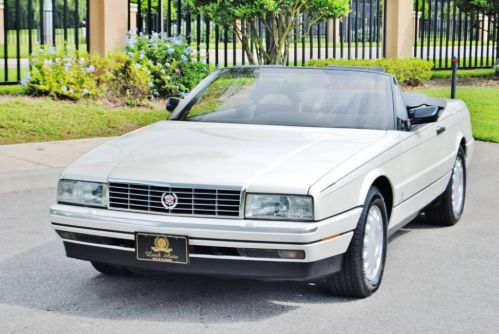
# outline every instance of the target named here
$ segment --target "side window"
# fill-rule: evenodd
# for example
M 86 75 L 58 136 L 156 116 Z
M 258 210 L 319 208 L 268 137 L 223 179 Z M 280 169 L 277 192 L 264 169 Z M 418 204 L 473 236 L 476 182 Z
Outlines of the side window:
M 396 80 L 394 78 L 394 101 L 395 113 L 398 118 L 402 120 L 404 120 L 408 119 L 408 117 L 407 108 L 402 96 L 399 86 Z

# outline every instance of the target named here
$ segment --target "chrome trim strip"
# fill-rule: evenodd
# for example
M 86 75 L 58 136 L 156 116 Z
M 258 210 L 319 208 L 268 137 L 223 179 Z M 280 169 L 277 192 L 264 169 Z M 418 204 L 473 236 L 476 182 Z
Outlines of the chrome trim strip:
M 108 245 L 100 244 L 85 242 L 78 241 L 66 239 L 62 239 L 63 241 L 64 242 L 65 242 L 90 246 L 105 248 L 119 250 L 127 251 L 131 252 L 135 252 L 135 250 L 134 248 L 130 248 L 118 246 Z
M 179 223 L 165 222 L 169 228 L 201 229 L 217 230 L 224 231 L 241 231 L 254 232 L 277 233 L 285 233 L 302 234 L 311 233 L 317 231 L 318 227 L 302 228 L 286 228 L 264 227 L 254 228 L 256 227 L 244 227 L 230 224 L 222 225 L 217 225 L 194 223 Z M 51 209 L 50 210 L 50 214 L 71 218 L 82 219 L 115 223 L 131 224 L 136 226 L 138 222 L 152 222 L 144 219 L 134 219 L 110 217 L 106 217 L 98 215 L 75 213 Z M 218 219 L 225 220 L 224 218 L 216 217 L 210 217 Z M 189 216 L 192 218 L 199 218 L 196 216 Z
M 194 258 L 220 259 L 221 260 L 244 260 L 249 261 L 282 262 L 308 262 L 303 259 L 293 259 L 271 258 L 252 257 L 238 256 L 217 255 L 197 254 L 189 254 L 189 257 Z
M 242 187 L 236 186 L 210 185 L 195 184 L 181 183 L 173 183 L 153 181 L 139 180 L 135 180 L 115 178 L 109 178 L 107 183 L 126 183 L 143 185 L 148 186 L 148 185 L 153 186 L 163 187 L 184 188 L 214 189 L 223 190 L 236 191 L 240 191 Z
M 213 255 L 189 253 L 189 258 L 205 258 L 210 259 L 233 260 L 261 261 L 282 262 L 305 262 L 304 259 L 292 259 L 270 258 L 251 257 L 239 256 Z M 88 246 L 104 248 L 110 249 L 119 250 L 130 252 L 135 252 L 135 248 L 131 248 L 116 246 L 108 245 L 92 243 L 78 241 L 66 239 L 61 239 L 65 242 L 84 245 Z
M 82 228 L 64 225 L 54 223 L 50 223 L 55 231 L 73 232 L 88 235 L 102 237 L 106 237 L 119 239 L 126 240 L 135 240 L 134 234 L 115 232 L 95 229 L 87 228 Z

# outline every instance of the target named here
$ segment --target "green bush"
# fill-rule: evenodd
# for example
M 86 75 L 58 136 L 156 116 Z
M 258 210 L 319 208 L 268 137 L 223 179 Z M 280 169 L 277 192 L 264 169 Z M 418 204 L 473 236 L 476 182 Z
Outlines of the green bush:
M 402 84 L 408 86 L 417 86 L 422 84 L 430 79 L 432 74 L 433 62 L 420 59 L 412 58 L 410 59 L 368 59 L 355 59 L 349 60 L 337 59 L 311 60 L 306 63 L 306 66 L 323 67 L 332 65 L 355 66 L 366 66 L 383 67 L 387 73 L 391 74 Z
M 50 96 L 56 98 L 76 100 L 86 97 L 93 98 L 106 97 L 112 100 L 123 100 L 130 105 L 136 105 L 142 103 L 151 96 L 151 75 L 146 66 L 134 62 L 131 57 L 123 53 L 118 53 L 103 57 L 95 54 L 91 55 L 82 54 L 70 49 L 56 51 L 52 48 L 37 50 L 30 58 L 31 69 L 24 78 L 23 83 L 26 87 L 26 93 L 32 95 Z
M 86 96 L 94 97 L 103 95 L 102 84 L 107 81 L 106 74 L 106 62 L 101 59 L 97 56 L 88 56 L 80 55 L 77 51 L 69 49 L 64 49 L 57 51 L 52 47 L 44 49 L 42 48 L 34 52 L 30 58 L 31 70 L 27 72 L 22 83 L 26 85 L 26 93 L 34 95 L 43 95 L 60 98 L 76 100 Z
M 156 33 L 150 36 L 140 35 L 129 35 L 125 52 L 132 58 L 135 63 L 142 64 L 150 71 L 152 78 L 152 88 L 154 96 L 180 96 L 186 93 L 196 86 L 198 82 L 204 78 L 209 72 L 209 66 L 205 64 L 193 60 L 191 48 L 181 39 L 176 37 L 170 38 L 164 38 Z
M 184 95 L 197 85 L 210 71 L 209 66 L 193 60 L 191 48 L 180 38 L 163 38 L 155 34 L 149 37 L 141 35 L 128 36 L 127 46 L 124 51 L 105 57 L 94 55 L 80 54 L 72 49 L 63 49 L 56 51 L 53 47 L 37 50 L 30 58 L 31 69 L 26 75 L 23 83 L 26 87 L 26 94 L 48 96 L 65 99 L 78 100 L 84 97 L 94 98 L 103 97 L 113 100 L 123 100 L 130 105 L 142 104 L 148 98 Z
M 107 85 L 107 95 L 109 99 L 124 99 L 128 105 L 139 105 L 144 103 L 151 95 L 151 74 L 143 64 L 138 63 L 134 63 L 132 59 L 127 55 L 123 53 L 118 53 L 108 57 L 108 67 L 110 71 L 110 79 Z

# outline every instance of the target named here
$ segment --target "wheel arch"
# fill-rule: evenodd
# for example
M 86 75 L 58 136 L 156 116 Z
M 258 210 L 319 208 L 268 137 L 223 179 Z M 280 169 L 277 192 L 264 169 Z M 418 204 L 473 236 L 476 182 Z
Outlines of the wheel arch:
M 464 153 L 465 157 L 467 157 L 467 155 L 466 140 L 464 136 L 462 136 L 458 147 L 462 148 Z
M 362 188 L 359 201 L 360 203 L 364 203 L 368 192 L 370 188 L 374 186 L 377 187 L 383 196 L 387 210 L 388 220 L 389 221 L 391 216 L 394 200 L 394 193 L 392 184 L 387 176 L 379 170 L 375 170 L 370 173 L 365 179 Z

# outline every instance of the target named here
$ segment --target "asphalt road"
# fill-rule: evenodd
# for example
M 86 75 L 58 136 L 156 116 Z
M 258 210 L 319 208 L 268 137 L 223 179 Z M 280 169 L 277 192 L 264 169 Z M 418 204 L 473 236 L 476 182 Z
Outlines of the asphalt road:
M 102 333 L 182 333 L 186 332 L 245 333 L 375 332 L 384 333 L 416 332 L 433 333 L 499 333 L 499 144 L 478 143 L 475 158 L 469 171 L 468 194 L 464 217 L 459 224 L 451 228 L 437 228 L 419 219 L 391 237 L 384 280 L 381 289 L 373 296 L 363 301 L 331 297 L 322 284 L 274 283 L 170 275 L 140 276 L 125 278 L 106 277 L 99 274 L 86 262 L 64 258 L 62 244 L 48 225 L 48 208 L 55 198 L 54 189 L 22 192 L 0 195 L 0 333 L 65 333 L 69 332 Z

